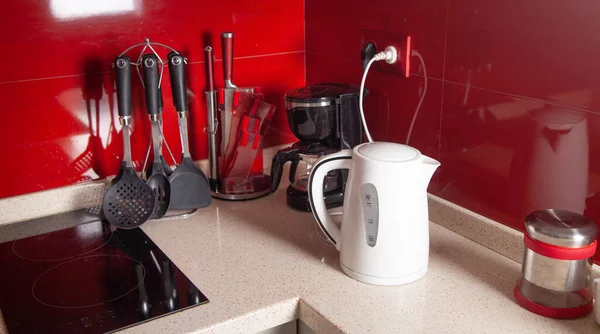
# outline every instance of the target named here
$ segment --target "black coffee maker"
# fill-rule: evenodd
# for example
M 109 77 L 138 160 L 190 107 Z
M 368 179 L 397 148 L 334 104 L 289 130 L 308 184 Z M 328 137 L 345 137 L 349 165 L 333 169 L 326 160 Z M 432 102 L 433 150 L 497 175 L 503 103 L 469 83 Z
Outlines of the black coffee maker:
M 336 83 L 326 83 L 301 88 L 290 91 L 285 94 L 285 99 L 288 121 L 291 130 L 300 141 L 285 149 L 279 151 L 273 159 L 271 169 L 271 190 L 275 191 L 278 187 L 282 176 L 284 164 L 289 161 L 291 162 L 289 174 L 290 185 L 287 189 L 287 204 L 296 209 L 304 211 L 310 211 L 307 188 L 310 173 L 317 159 L 324 155 L 334 153 L 343 149 L 351 149 L 362 142 L 363 134 L 359 112 L 359 87 Z M 347 179 L 347 170 L 337 170 L 329 173 L 324 183 L 324 194 L 327 207 L 331 208 L 343 205 L 343 196 L 345 183 Z

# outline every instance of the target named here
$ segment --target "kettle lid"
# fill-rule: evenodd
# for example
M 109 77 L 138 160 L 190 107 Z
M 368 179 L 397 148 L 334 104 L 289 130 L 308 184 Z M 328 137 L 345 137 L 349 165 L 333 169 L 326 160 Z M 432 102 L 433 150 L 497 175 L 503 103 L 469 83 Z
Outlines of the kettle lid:
M 378 161 L 385 162 L 405 162 L 420 157 L 421 153 L 416 149 L 407 145 L 385 142 L 374 142 L 370 143 L 365 143 L 358 146 L 356 148 L 357 153 L 367 158 Z

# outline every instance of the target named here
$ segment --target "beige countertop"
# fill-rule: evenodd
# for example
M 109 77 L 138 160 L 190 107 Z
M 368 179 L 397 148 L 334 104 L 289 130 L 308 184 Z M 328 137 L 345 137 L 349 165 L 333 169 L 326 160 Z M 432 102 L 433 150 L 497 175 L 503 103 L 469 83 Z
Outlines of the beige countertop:
M 430 224 L 431 244 L 429 272 L 421 280 L 407 285 L 392 287 L 375 286 L 358 282 L 341 273 L 338 264 L 338 254 L 334 247 L 324 242 L 316 232 L 312 214 L 293 211 L 285 205 L 285 190 L 261 199 L 243 202 L 214 201 L 212 205 L 185 219 L 146 222 L 142 228 L 169 257 L 200 289 L 211 302 L 127 329 L 126 333 L 253 333 L 299 318 L 318 333 L 480 333 L 484 332 L 495 333 L 599 333 L 600 329 L 591 316 L 577 320 L 553 320 L 533 314 L 523 309 L 514 302 L 511 292 L 520 273 L 520 264 L 483 246 L 434 223 Z
M 493 332 L 598 333 L 600 329 L 590 317 L 570 321 L 548 319 L 528 312 L 513 302 L 512 291 L 520 272 L 520 264 L 434 223 L 430 224 L 431 251 L 429 272 L 421 280 L 404 286 L 386 287 L 363 284 L 348 277 L 339 270 L 337 250 L 324 242 L 316 232 L 312 214 L 292 211 L 285 204 L 285 192 L 280 190 L 275 194 L 258 200 L 232 203 L 215 200 L 211 206 L 186 219 L 160 222 L 154 221 L 143 225 L 143 229 L 156 243 L 203 292 L 210 299 L 210 303 L 129 329 L 131 333 L 158 332 L 226 332 L 230 333 L 255 332 L 298 318 L 318 332 L 385 333 Z

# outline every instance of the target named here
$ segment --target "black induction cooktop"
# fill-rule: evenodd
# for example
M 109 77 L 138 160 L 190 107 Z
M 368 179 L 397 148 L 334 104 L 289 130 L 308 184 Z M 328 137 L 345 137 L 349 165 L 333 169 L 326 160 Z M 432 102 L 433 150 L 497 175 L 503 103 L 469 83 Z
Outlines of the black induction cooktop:
M 207 298 L 200 291 L 139 228 L 128 230 L 117 229 L 107 223 L 96 221 L 57 231 L 0 244 L 0 309 L 10 333 L 97 333 L 112 332 L 208 302 Z

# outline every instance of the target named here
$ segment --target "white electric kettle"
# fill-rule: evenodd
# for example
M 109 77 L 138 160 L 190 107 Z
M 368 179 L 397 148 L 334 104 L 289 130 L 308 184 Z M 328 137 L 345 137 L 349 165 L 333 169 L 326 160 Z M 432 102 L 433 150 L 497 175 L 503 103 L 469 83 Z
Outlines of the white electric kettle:
M 350 277 L 363 282 L 381 285 L 397 285 L 411 282 L 423 277 L 428 268 L 429 246 L 427 187 L 432 176 L 440 163 L 433 159 L 422 155 L 417 149 L 401 144 L 381 142 L 359 144 L 352 150 L 343 150 L 337 153 L 324 156 L 317 160 L 309 178 L 309 200 L 313 214 L 323 232 L 340 252 L 340 268 Z M 323 182 L 327 173 L 337 169 L 349 169 L 349 174 L 345 189 L 343 211 L 341 228 L 336 225 L 327 211 L 323 194 Z

